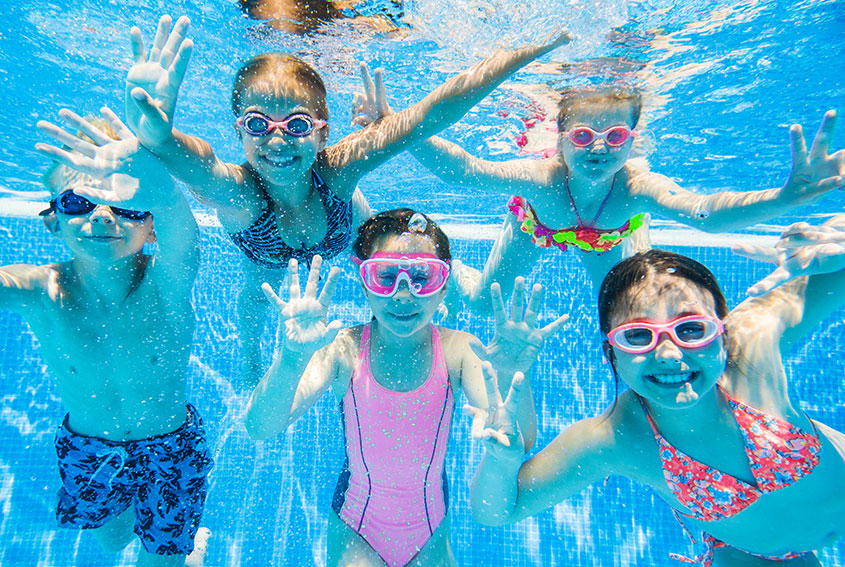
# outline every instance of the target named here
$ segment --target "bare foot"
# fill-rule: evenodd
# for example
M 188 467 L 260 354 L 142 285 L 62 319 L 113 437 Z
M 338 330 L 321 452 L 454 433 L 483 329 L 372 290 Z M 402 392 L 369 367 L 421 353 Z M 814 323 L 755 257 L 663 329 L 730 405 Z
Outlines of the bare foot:
M 207 553 L 208 543 L 211 536 L 211 532 L 208 528 L 200 527 L 197 531 L 194 541 L 194 551 L 185 559 L 185 567 L 203 567 Z

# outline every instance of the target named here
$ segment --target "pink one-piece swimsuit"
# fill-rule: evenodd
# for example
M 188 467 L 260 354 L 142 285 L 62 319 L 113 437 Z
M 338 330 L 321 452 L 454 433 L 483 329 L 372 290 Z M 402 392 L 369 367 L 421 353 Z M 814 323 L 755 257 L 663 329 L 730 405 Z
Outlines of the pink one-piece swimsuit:
M 432 324 L 433 364 L 425 383 L 413 391 L 401 392 L 386 389 L 373 378 L 370 365 L 370 324 L 362 332 L 359 358 L 348 389 L 341 403 L 345 433 L 346 461 L 335 492 L 332 507 L 344 522 L 363 537 L 390 567 L 406 565 L 423 547 L 444 518 L 447 510 L 447 486 L 443 466 L 450 430 L 454 399 L 438 332 Z

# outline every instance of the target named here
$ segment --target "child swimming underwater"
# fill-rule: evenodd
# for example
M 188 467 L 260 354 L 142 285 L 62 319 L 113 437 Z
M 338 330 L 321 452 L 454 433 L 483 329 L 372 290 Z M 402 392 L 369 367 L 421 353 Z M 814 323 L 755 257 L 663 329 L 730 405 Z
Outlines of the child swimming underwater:
M 845 435 L 811 419 L 790 399 L 781 353 L 801 343 L 818 322 L 845 304 L 845 215 L 838 215 L 820 227 L 799 225 L 787 230 L 778 246 L 780 267 L 750 292 L 766 294 L 748 299 L 730 312 L 713 275 L 701 264 L 678 254 L 654 250 L 623 260 L 604 278 L 599 297 L 599 317 L 605 352 L 615 376 L 629 386 L 601 416 L 580 421 L 561 432 L 549 446 L 524 463 L 514 418 L 502 413 L 488 420 L 488 429 L 480 435 L 487 448 L 472 488 L 473 515 L 484 524 L 511 523 L 539 512 L 609 475 L 622 475 L 648 485 L 671 506 L 679 521 L 704 531 L 707 550 L 698 559 L 675 557 L 685 562 L 721 566 L 785 564 L 799 566 L 821 565 L 813 551 L 835 543 L 845 532 Z
M 320 294 L 316 295 L 321 261 L 315 257 L 305 290 L 301 297 L 295 260 L 289 270 L 290 300 L 284 303 L 265 283 L 264 291 L 280 313 L 281 346 L 272 365 L 252 395 L 246 414 L 247 432 L 259 440 L 277 435 L 307 411 L 330 386 L 342 412 L 347 456 L 329 515 L 328 565 L 455 565 L 450 540 L 443 468 L 455 398 L 462 389 L 471 404 L 486 407 L 490 392 L 485 393 L 479 353 L 504 376 L 528 372 L 542 345 L 566 320 L 565 316 L 542 328 L 535 327 L 543 289 L 536 284 L 527 307 L 523 312 L 523 279 L 517 281 L 510 321 L 495 285 L 496 336 L 486 348 L 473 335 L 432 325 L 431 320 L 446 291 L 451 261 L 448 238 L 429 218 L 406 208 L 381 213 L 362 224 L 353 247 L 353 255 L 374 319 L 369 323 L 341 330 L 339 322 L 326 323 L 326 316 L 339 272 L 333 267 Z M 526 447 L 532 445 L 537 422 L 528 384 L 525 400 L 516 412 L 527 430 Z
M 329 119 L 325 87 L 318 73 L 304 62 L 288 54 L 270 53 L 251 58 L 237 72 L 231 99 L 237 129 L 247 161 L 241 165 L 221 162 L 206 142 L 173 129 L 175 103 L 193 45 L 185 36 L 189 20 L 180 17 L 171 31 L 170 17 L 161 18 L 152 49 L 147 55 L 138 28 L 131 30 L 134 64 L 127 77 L 126 109 L 129 125 L 147 148 L 160 157 L 173 175 L 187 184 L 199 201 L 215 209 L 222 225 L 244 254 L 245 287 L 239 297 L 240 334 L 246 383 L 253 387 L 261 374 L 259 340 L 267 306 L 259 292 L 262 281 L 278 283 L 289 258 L 307 264 L 316 253 L 327 259 L 346 251 L 354 227 L 369 216 L 369 208 L 356 185 L 359 179 L 396 154 L 453 123 L 509 75 L 533 59 L 569 41 L 565 33 L 544 45 L 499 52 L 446 82 L 416 104 L 389 119 L 349 135 L 328 147 Z
M 454 185 L 475 186 L 511 195 L 506 219 L 480 276 L 472 267 L 456 266 L 455 275 L 461 295 L 477 313 L 488 310 L 486 291 L 492 281 L 500 281 L 506 293 L 508 281 L 530 269 L 545 249 L 576 247 L 596 289 L 611 267 L 623 257 L 622 244 L 640 228 L 647 229 L 647 213 L 653 213 L 710 232 L 733 230 L 780 215 L 796 207 L 812 201 L 830 190 L 845 185 L 845 151 L 827 154 L 835 123 L 835 112 L 826 113 L 811 149 L 808 153 L 800 125 L 791 126 L 792 172 L 782 188 L 747 192 L 721 192 L 703 196 L 683 189 L 664 175 L 638 169 L 629 158 L 642 105 L 641 95 L 632 89 L 614 88 L 563 91 L 559 102 L 557 155 L 544 159 L 524 159 L 496 162 L 476 158 L 452 143 L 436 136 L 412 150 L 414 156 L 441 179 Z M 375 82 L 364 72 L 364 92 L 356 96 L 359 113 L 353 120 L 362 125 L 390 114 L 380 70 L 375 71 Z
M 213 465 L 202 421 L 196 409 L 185 401 L 194 316 L 190 295 L 198 265 L 198 229 L 187 203 L 157 159 L 149 153 L 111 111 L 103 108 L 101 127 L 66 110 L 59 114 L 88 138 L 76 137 L 51 123 L 39 122 L 39 128 L 66 148 L 37 144 L 37 150 L 58 162 L 44 177 L 53 197 L 42 215 L 47 229 L 71 250 L 71 260 L 47 265 L 16 265 L 0 267 L 0 307 L 22 314 L 34 333 L 67 413 L 54 439 L 62 483 L 56 513 L 59 526 L 92 531 L 105 551 L 118 552 L 139 536 L 142 546 L 136 565 L 184 565 L 195 544 L 204 548 L 198 529 L 206 494 L 206 478 Z M 143 253 L 144 243 L 158 243 L 153 257 Z M 202 557 L 192 554 L 190 566 L 202 565 Z

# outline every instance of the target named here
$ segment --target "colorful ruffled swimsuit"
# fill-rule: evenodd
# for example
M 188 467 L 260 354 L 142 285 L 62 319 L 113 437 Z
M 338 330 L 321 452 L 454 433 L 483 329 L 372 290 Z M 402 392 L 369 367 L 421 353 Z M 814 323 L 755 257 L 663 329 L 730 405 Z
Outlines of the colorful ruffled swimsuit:
M 433 359 L 431 371 L 423 385 L 408 393 L 389 390 L 375 382 L 370 365 L 370 324 L 362 332 L 359 358 L 348 389 L 340 405 L 344 424 L 346 460 L 335 491 L 332 507 L 344 523 L 361 535 L 390 567 L 405 566 L 424 546 L 445 517 L 448 503 L 447 484 L 443 465 L 450 431 L 454 400 L 438 332 L 432 324 Z
M 566 180 L 566 190 L 573 210 L 578 220 L 578 225 L 571 228 L 557 230 L 549 228 L 540 221 L 532 206 L 523 198 L 519 196 L 512 196 L 508 203 L 508 210 L 515 215 L 521 224 L 521 230 L 530 235 L 534 244 L 541 247 L 548 247 L 555 246 L 565 251 L 568 246 L 575 246 L 584 251 L 602 253 L 610 250 L 621 243 L 624 239 L 643 225 L 645 217 L 644 213 L 637 214 L 620 227 L 616 229 L 603 229 L 595 228 L 595 224 L 612 194 L 616 178 L 614 177 L 610 190 L 601 204 L 592 222 L 585 224 L 580 216 Z
M 821 445 L 815 425 L 813 435 L 781 419 L 750 407 L 734 399 L 721 389 L 742 433 L 745 450 L 756 485 L 752 485 L 695 460 L 674 447 L 659 433 L 644 401 L 638 397 L 658 443 L 666 482 L 679 501 L 692 513 L 684 516 L 707 522 L 732 517 L 754 503 L 764 494 L 789 486 L 812 472 L 819 461 Z M 707 567 L 711 566 L 713 549 L 729 546 L 706 533 L 704 541 L 708 548 L 702 556 L 692 559 L 672 554 L 673 558 L 686 563 L 700 563 Z M 780 556 L 766 556 L 740 550 L 750 555 L 773 561 L 784 561 L 804 556 L 811 552 L 790 553 Z M 674 513 L 686 530 L 678 512 Z
M 290 259 L 294 258 L 309 267 L 314 254 L 319 254 L 325 259 L 331 258 L 343 252 L 351 242 L 352 219 L 352 204 L 337 197 L 314 170 L 312 170 L 312 181 L 325 208 L 327 227 L 325 238 L 310 248 L 292 248 L 283 241 L 279 233 L 275 209 L 265 193 L 266 207 L 257 220 L 244 230 L 229 234 L 230 238 L 252 262 L 267 268 L 276 269 L 286 268 Z

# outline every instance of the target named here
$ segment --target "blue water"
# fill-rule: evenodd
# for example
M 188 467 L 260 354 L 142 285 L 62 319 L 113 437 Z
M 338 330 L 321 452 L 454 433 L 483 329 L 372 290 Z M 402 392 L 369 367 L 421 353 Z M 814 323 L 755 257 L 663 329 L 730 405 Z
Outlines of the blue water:
M 122 105 L 122 80 L 129 63 L 126 35 L 129 25 L 139 24 L 148 38 L 160 13 L 189 14 L 197 47 L 180 100 L 176 125 L 209 140 L 224 160 L 242 160 L 227 105 L 230 79 L 241 58 L 269 49 L 294 50 L 314 63 L 329 83 L 333 141 L 351 130 L 347 125 L 359 58 L 383 67 L 394 107 L 406 106 L 500 40 L 511 44 L 543 36 L 551 21 L 567 21 L 583 39 L 553 58 L 576 63 L 525 70 L 445 134 L 476 153 L 498 159 L 513 157 L 522 118 L 533 114 L 525 86 L 539 82 L 553 85 L 596 82 L 601 74 L 643 85 L 653 94 L 647 116 L 652 168 L 697 191 L 761 188 L 780 185 L 790 169 L 786 125 L 801 121 L 811 133 L 828 107 L 845 111 L 845 75 L 843 67 L 845 9 L 840 2 L 686 2 L 678 9 L 669 2 L 597 2 L 587 10 L 575 9 L 569 3 L 433 1 L 406 3 L 407 26 L 391 34 L 359 36 L 341 21 L 332 26 L 330 37 L 297 37 L 265 29 L 242 17 L 235 2 L 30 2 L 5 6 L 0 32 L 0 71 L 5 87 L 0 93 L 0 264 L 66 259 L 68 253 L 29 215 L 27 202 L 44 199 L 38 177 L 47 164 L 32 149 L 37 119 L 53 119 L 63 105 L 84 113 Z M 259 444 L 246 437 L 241 418 L 247 395 L 239 385 L 234 299 L 241 282 L 234 249 L 213 221 L 202 223 L 203 264 L 194 293 L 198 321 L 189 394 L 210 428 L 216 463 L 203 522 L 214 532 L 207 565 L 324 565 L 325 517 L 343 457 L 337 411 L 331 398 L 324 399 L 284 435 Z M 457 413 L 448 458 L 453 543 L 459 565 L 669 565 L 668 552 L 694 552 L 667 508 L 647 489 L 613 477 L 529 521 L 503 528 L 486 528 L 471 522 L 467 497 L 469 482 L 481 449 L 469 439 L 466 420 Z M 136 545 L 117 557 L 103 554 L 89 534 L 55 528 L 53 509 L 58 482 L 51 436 L 63 413 L 35 341 L 20 317 L 0 312 L 0 565 L 132 565 Z M 540 428 L 537 447 L 544 447 L 566 424 L 601 411 L 613 398 L 613 383 L 599 353 L 595 311 L 583 271 L 573 254 L 549 253 L 530 279 L 548 285 L 547 314 L 570 312 L 570 326 L 545 350 L 535 372 L 534 385 Z M 503 199 L 440 183 L 408 157 L 401 156 L 360 183 L 376 210 L 404 203 L 438 215 L 453 234 L 465 223 L 492 224 L 501 222 Z M 813 418 L 845 430 L 845 412 L 841 392 L 845 324 L 840 310 L 786 358 L 792 395 Z M 712 267 L 733 306 L 743 298 L 743 289 L 767 273 L 767 267 L 732 256 L 719 239 L 698 238 L 708 247 L 674 246 Z M 347 277 L 339 288 L 333 315 L 349 325 L 370 318 L 357 284 Z M 845 209 L 842 193 L 749 231 L 766 235 L 791 222 Z M 482 266 L 490 240 L 456 239 L 454 255 L 476 266 Z M 845 543 L 823 552 L 824 566 L 845 566 Z M 488 324 L 462 315 L 457 327 L 490 338 Z M 660 222 L 653 238 L 658 242 L 678 242 L 678 226 Z M 839 128 L 832 146 L 845 147 L 845 128 Z M 273 335 L 268 331 L 264 346 L 269 357 Z

